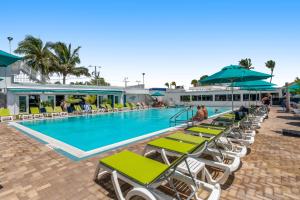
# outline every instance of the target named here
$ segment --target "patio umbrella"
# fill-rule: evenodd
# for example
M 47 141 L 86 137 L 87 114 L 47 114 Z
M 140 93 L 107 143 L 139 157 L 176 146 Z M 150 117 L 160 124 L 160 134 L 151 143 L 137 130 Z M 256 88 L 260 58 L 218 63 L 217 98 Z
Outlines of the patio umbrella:
M 0 67 L 6 67 L 11 64 L 12 64 L 17 61 L 22 59 L 22 58 L 8 53 L 1 50 L 0 51 Z
M 229 83 L 233 84 L 235 82 L 253 81 L 258 80 L 266 79 L 271 77 L 271 75 L 251 70 L 249 70 L 241 66 L 237 65 L 232 65 L 224 67 L 221 71 L 220 71 L 200 81 L 200 83 L 204 84 L 221 83 Z M 233 97 L 232 100 L 232 111 L 234 108 L 233 101 Z M 233 87 L 231 87 L 232 98 L 233 96 Z
M 277 89 L 271 86 L 254 86 L 252 87 L 242 87 L 239 89 L 244 90 L 248 90 L 249 92 L 249 94 L 248 103 L 250 107 L 250 91 L 256 91 L 256 106 L 257 104 L 257 97 L 258 91 L 273 91 Z M 273 85 L 275 85 L 274 83 Z M 261 97 L 261 94 L 260 95 Z
M 296 83 L 293 83 L 292 85 L 288 87 L 288 88 L 290 92 L 294 92 L 298 90 L 300 91 L 300 84 Z
M 230 87 L 248 87 L 252 88 L 257 87 L 268 87 L 277 85 L 266 81 L 261 80 L 257 80 L 255 81 L 251 81 L 239 82 L 235 82 L 230 85 Z
M 151 94 L 151 96 L 159 97 L 160 96 L 164 96 L 164 95 L 158 92 L 154 92 L 156 93 Z

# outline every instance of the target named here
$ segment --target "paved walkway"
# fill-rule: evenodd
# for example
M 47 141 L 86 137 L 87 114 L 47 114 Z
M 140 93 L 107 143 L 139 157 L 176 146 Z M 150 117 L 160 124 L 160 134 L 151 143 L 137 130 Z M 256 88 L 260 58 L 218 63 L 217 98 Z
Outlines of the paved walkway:
M 108 178 L 103 180 L 98 184 L 92 181 L 93 175 L 98 159 L 113 152 L 106 153 L 98 156 L 77 162 L 75 162 L 55 152 L 44 145 L 28 137 L 11 127 L 0 123 L 0 200 L 27 199 L 57 199 L 61 200 L 66 199 L 115 199 L 114 192 L 111 190 L 112 186 Z M 256 141 L 251 148 L 251 153 L 242 159 L 243 164 L 240 170 L 234 174 L 223 188 L 222 195 L 222 199 L 300 199 L 300 138 L 283 136 L 279 133 L 282 128 L 286 128 L 300 131 L 300 119 L 295 118 L 292 114 L 288 114 L 280 112 L 275 107 L 270 112 L 270 117 L 263 125 L 256 137 Z M 140 154 L 141 153 L 146 141 L 125 147 Z

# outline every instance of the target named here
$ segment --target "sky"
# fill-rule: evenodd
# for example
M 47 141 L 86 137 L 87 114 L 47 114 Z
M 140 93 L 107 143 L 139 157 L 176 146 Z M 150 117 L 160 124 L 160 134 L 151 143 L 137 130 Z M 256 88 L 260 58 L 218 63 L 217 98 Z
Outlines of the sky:
M 241 58 L 251 58 L 256 71 L 271 73 L 265 66 L 265 62 L 271 59 L 276 61 L 273 82 L 281 86 L 286 82 L 290 82 L 300 75 L 299 65 L 300 49 L 300 1 L 296 0 L 178 0 L 40 0 L 6 0 L 1 2 L 0 50 L 9 51 L 7 36 L 13 37 L 12 50 L 16 49 L 19 42 L 24 39 L 26 35 L 32 35 L 40 38 L 44 41 L 71 43 L 73 47 L 81 46 L 80 52 L 81 66 L 97 65 L 102 67 L 100 73 L 111 85 L 124 86 L 124 77 L 128 77 L 129 85 L 133 85 L 142 80 L 142 73 L 145 73 L 145 81 L 146 87 L 163 87 L 166 82 L 174 81 L 179 85 L 190 86 L 191 79 L 198 79 L 203 75 L 209 75 L 218 71 L 223 67 L 232 64 L 237 64 Z

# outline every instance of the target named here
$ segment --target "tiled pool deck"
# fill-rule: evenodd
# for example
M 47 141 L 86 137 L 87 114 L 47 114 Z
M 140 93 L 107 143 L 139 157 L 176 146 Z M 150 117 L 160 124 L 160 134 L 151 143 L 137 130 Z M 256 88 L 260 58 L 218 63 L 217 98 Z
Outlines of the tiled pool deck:
M 114 193 L 111 191 L 112 186 L 109 180 L 102 180 L 99 185 L 92 181 L 98 158 L 114 153 L 116 151 L 112 151 L 79 162 L 75 162 L 55 152 L 44 145 L 4 124 L 0 124 L 0 200 L 27 199 L 60 199 L 115 199 Z M 242 167 L 234 174 L 223 188 L 221 199 L 300 199 L 300 138 L 284 136 L 279 132 L 284 128 L 300 131 L 300 118 L 296 118 L 291 114 L 283 113 L 277 108 L 272 108 L 269 119 L 264 122 L 255 139 L 255 143 L 251 147 L 251 153 L 242 159 Z M 125 147 L 126 148 L 136 152 L 141 153 L 146 141 L 144 141 Z

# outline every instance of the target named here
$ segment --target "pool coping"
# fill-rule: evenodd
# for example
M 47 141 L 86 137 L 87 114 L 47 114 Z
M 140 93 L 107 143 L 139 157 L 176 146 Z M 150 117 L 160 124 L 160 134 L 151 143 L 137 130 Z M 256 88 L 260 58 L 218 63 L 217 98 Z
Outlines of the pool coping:
M 65 156 L 73 160 L 80 160 L 98 154 L 124 146 L 129 144 L 150 138 L 165 133 L 169 131 L 174 131 L 187 125 L 187 123 L 185 123 L 175 126 L 148 133 L 143 135 L 125 140 L 115 143 L 107 145 L 94 149 L 87 151 L 82 150 L 78 148 L 68 144 L 39 132 L 31 129 L 16 122 L 8 122 L 8 124 L 19 130 L 29 136 L 43 143 L 48 147 Z M 211 116 L 208 118 L 213 118 L 222 114 L 224 114 L 233 111 L 229 110 Z M 54 118 L 49 118 L 52 119 Z

